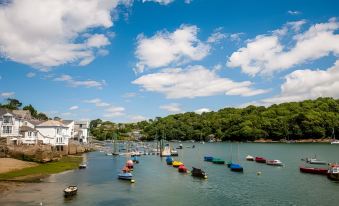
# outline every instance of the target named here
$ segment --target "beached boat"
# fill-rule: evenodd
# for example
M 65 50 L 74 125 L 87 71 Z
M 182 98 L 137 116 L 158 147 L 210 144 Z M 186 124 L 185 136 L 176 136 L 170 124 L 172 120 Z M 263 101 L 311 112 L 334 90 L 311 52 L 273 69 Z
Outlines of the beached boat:
M 178 156 L 178 151 L 174 150 L 171 151 L 171 156 Z
M 334 140 L 330 142 L 332 143 L 330 144 L 339 144 L 339 140 Z
M 196 177 L 203 178 L 207 179 L 207 175 L 203 170 L 193 167 L 192 166 L 192 170 L 191 172 L 192 176 Z
M 300 172 L 306 173 L 319 174 L 326 175 L 328 171 L 328 169 L 326 168 L 315 168 L 300 166 Z
M 246 158 L 247 161 L 254 161 L 255 158 L 253 156 L 249 155 L 247 155 Z
M 211 162 L 212 162 L 213 158 L 212 156 L 204 156 L 204 161 Z
M 332 133 L 333 141 L 332 139 L 331 144 L 339 144 L 339 140 L 336 139 L 335 134 L 334 128 L 333 127 Z
M 306 161 L 307 163 L 312 164 L 320 164 L 324 165 L 328 163 L 325 161 L 319 160 L 315 158 L 307 158 Z
M 167 166 L 168 165 L 172 165 L 173 161 L 172 157 L 168 156 L 166 159 Z
M 328 171 L 327 176 L 328 178 L 332 180 L 339 181 L 339 164 L 335 164 L 331 165 Z
M 64 189 L 64 196 L 67 197 L 73 196 L 77 194 L 78 188 L 77 186 L 73 185 L 71 185 Z
M 172 164 L 173 167 L 180 167 L 178 166 L 183 165 L 183 163 L 179 161 L 173 161 Z
M 84 169 L 88 166 L 84 163 L 79 165 L 79 169 Z
M 212 163 L 217 164 L 225 164 L 225 161 L 219 158 L 213 158 Z
M 234 164 L 232 163 L 229 168 L 232 170 L 230 171 L 239 172 L 243 172 L 243 167 L 242 166 L 238 164 Z
M 262 157 L 255 157 L 255 161 L 259 163 L 266 163 L 266 159 Z
M 283 166 L 283 163 L 279 160 L 267 160 L 266 163 L 267 165 L 276 166 Z
M 187 169 L 184 164 L 180 165 L 178 168 L 178 172 L 181 173 L 187 173 Z

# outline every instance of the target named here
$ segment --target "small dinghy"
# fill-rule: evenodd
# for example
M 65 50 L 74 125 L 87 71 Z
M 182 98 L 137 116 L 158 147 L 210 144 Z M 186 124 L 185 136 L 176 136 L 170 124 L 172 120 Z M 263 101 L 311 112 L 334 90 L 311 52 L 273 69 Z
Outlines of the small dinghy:
M 212 156 L 204 156 L 204 161 L 211 162 L 212 162 L 213 158 Z
M 234 164 L 232 163 L 229 168 L 232 170 L 230 171 L 239 172 L 243 172 L 243 167 L 238 164 Z
M 132 160 L 128 160 L 126 163 L 126 165 L 129 169 L 133 169 L 134 165 Z
M 177 147 L 175 148 L 177 149 L 183 149 L 183 145 L 181 144 Z
M 283 163 L 279 160 L 267 160 L 266 163 L 267 165 L 276 166 L 283 166 Z
M 249 155 L 247 155 L 246 158 L 247 161 L 254 161 L 255 158 L 253 156 Z
M 78 190 L 77 186 L 73 185 L 71 185 L 64 189 L 64 196 L 67 197 L 73 196 L 77 194 L 77 190 Z
M 187 173 L 187 169 L 184 164 L 180 165 L 178 168 L 178 172 L 181 173 Z
M 225 161 L 219 158 L 213 158 L 212 163 L 217 164 L 225 164 Z
M 167 166 L 168 165 L 172 165 L 173 161 L 172 157 L 168 156 L 166 159 Z
M 131 172 L 130 173 L 130 169 L 126 166 L 122 169 L 122 172 L 118 174 L 118 179 L 127 180 L 132 180 L 133 176 Z
M 79 169 L 83 169 L 87 168 L 87 165 L 84 163 L 79 165 Z
M 266 159 L 262 157 L 255 157 L 255 161 L 258 163 L 266 163 Z
M 178 166 L 183 165 L 183 163 L 179 161 L 173 161 L 172 166 L 175 167 L 180 167 Z
M 207 179 L 207 175 L 203 170 L 193 167 L 192 166 L 192 170 L 191 172 L 192 176 L 196 177 L 203 178 Z
M 171 156 L 178 156 L 178 151 L 174 150 L 171 151 Z

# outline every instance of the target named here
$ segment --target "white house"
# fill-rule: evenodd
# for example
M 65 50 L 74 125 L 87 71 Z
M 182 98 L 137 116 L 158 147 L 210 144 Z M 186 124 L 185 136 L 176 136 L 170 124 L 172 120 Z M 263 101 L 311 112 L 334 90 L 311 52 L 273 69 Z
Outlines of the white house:
M 90 141 L 88 140 L 89 134 L 89 121 L 75 121 L 75 135 L 74 139 L 80 141 L 78 142 L 86 144 Z
M 35 129 L 31 127 L 27 126 L 21 126 L 20 129 L 21 138 L 21 142 L 24 144 L 37 144 L 38 142 L 38 131 Z
M 59 121 L 53 120 L 49 120 L 36 125 L 36 129 L 38 130 L 38 139 L 43 141 L 44 144 L 49 144 L 57 147 L 57 151 L 58 150 L 64 151 L 64 146 L 67 146 L 69 141 L 70 137 L 67 133 L 67 131 L 68 127 L 67 127 Z
M 20 143 L 21 136 L 19 132 L 19 129 L 22 123 L 22 120 L 15 115 L 14 113 L 9 110 L 1 108 L 0 109 L 0 136 L 1 138 L 5 138 L 7 139 L 7 143 L 18 144 Z

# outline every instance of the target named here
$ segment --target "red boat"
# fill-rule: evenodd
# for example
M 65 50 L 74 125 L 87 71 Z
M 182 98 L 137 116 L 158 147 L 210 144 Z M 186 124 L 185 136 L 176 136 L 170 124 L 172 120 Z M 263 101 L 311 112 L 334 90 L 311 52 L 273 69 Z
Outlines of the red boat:
M 307 173 L 317 174 L 321 174 L 326 175 L 328 171 L 328 169 L 326 168 L 312 168 L 301 166 L 300 167 L 300 172 Z
M 181 173 L 187 173 L 187 169 L 183 164 L 178 167 L 178 172 Z
M 255 157 L 255 161 L 259 163 L 266 163 L 266 159 L 262 157 Z

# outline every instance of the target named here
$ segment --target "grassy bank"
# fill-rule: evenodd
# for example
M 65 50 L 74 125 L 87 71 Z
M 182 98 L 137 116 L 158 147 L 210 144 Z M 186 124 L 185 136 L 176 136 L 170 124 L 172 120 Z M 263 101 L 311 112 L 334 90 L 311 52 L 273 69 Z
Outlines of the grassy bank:
M 0 174 L 0 181 L 28 181 L 30 182 L 39 181 L 40 178 L 45 177 L 51 174 L 59 173 L 67 170 L 71 170 L 77 168 L 82 161 L 82 157 L 80 156 L 67 156 L 69 157 L 64 157 L 59 160 L 59 161 L 41 164 L 37 166 L 23 169 Z

